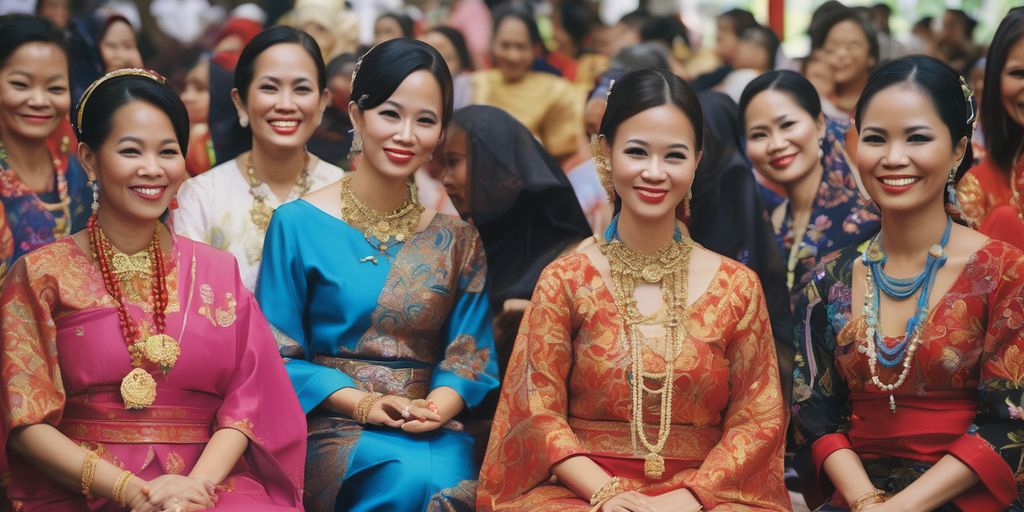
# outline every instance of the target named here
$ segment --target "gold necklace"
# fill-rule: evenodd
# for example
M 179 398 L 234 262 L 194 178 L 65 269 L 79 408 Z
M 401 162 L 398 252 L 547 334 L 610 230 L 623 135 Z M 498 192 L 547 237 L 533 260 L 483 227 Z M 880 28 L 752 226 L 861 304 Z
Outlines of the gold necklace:
M 252 162 L 251 152 L 246 158 L 247 175 L 250 187 L 249 191 L 254 201 L 249 211 L 253 223 L 263 232 L 267 229 L 274 210 L 266 204 L 267 194 L 264 190 L 260 190 L 260 185 L 264 183 L 257 180 Z M 298 197 L 304 196 L 309 192 L 311 185 L 309 166 L 309 153 L 305 151 L 303 169 L 298 180 L 294 186 L 291 195 Z
M 397 243 L 406 242 L 413 236 L 419 223 L 424 208 L 418 201 L 415 187 L 410 180 L 406 199 L 398 208 L 388 212 L 381 212 L 371 209 L 357 197 L 352 189 L 352 175 L 342 179 L 341 193 L 342 197 L 342 218 L 349 224 L 363 233 L 364 237 L 371 246 L 383 253 L 395 244 L 390 242 L 392 238 Z M 363 259 L 376 263 L 375 256 Z
M 52 157 L 52 164 L 56 179 L 56 185 L 58 196 L 58 201 L 54 203 L 45 202 L 36 194 L 39 204 L 54 218 L 54 225 L 53 234 L 55 239 L 70 235 L 71 229 L 70 197 L 64 163 L 59 157 Z M 8 155 L 4 144 L 0 140 L 0 161 L 7 163 Z M 67 156 L 68 138 L 64 137 L 61 142 L 60 150 L 63 155 Z
M 644 454 L 644 473 L 648 478 L 660 479 L 665 471 L 664 459 L 660 454 L 671 431 L 675 368 L 675 361 L 680 352 L 685 330 L 683 323 L 686 305 L 689 262 L 693 243 L 685 239 L 679 242 L 672 240 L 653 255 L 642 253 L 617 240 L 601 243 L 600 250 L 610 262 L 615 304 L 623 318 L 623 332 L 627 349 L 631 355 L 631 446 L 635 454 Z M 667 309 L 666 333 L 661 339 L 661 354 L 665 360 L 664 372 L 646 372 L 643 366 L 643 348 L 649 348 L 648 339 L 639 328 L 645 317 L 639 312 L 634 290 L 642 282 L 653 284 L 660 281 L 663 299 Z M 647 437 L 643 413 L 644 393 L 660 397 L 660 406 L 657 438 L 652 443 Z M 653 388 L 645 383 L 648 378 L 662 381 L 659 389 Z

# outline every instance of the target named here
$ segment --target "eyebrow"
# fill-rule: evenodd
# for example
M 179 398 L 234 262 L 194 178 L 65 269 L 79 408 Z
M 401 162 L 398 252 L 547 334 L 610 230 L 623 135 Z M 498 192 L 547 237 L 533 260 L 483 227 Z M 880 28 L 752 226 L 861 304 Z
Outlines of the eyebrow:
M 144 144 L 143 140 L 137 137 L 131 136 L 125 136 L 118 140 L 118 144 L 130 142 L 142 145 Z M 165 139 L 159 142 L 160 146 L 168 144 L 177 144 L 177 141 L 174 139 Z
M 35 76 L 25 71 L 19 70 L 15 70 L 10 73 L 13 75 L 21 75 L 25 77 L 31 79 Z M 59 73 L 55 73 L 57 74 L 50 75 L 46 80 L 51 82 L 57 79 L 63 79 L 67 77 Z
M 777 124 L 781 122 L 789 115 L 784 113 L 776 117 L 771 120 L 772 122 Z M 747 130 L 749 132 L 758 129 L 763 129 L 767 128 L 767 124 L 759 124 L 753 126 Z
M 260 80 L 267 80 L 272 82 L 278 84 L 282 83 L 282 80 L 273 76 L 264 75 L 260 77 Z M 295 78 L 291 83 L 295 84 L 303 82 L 312 82 L 312 80 L 306 77 Z
M 392 100 L 386 100 L 384 103 L 388 104 L 398 109 L 402 110 L 405 108 L 401 104 Z M 422 109 L 417 113 L 424 114 L 429 114 L 435 117 L 438 115 L 433 111 L 429 109 Z
M 629 139 L 626 143 L 632 143 L 646 147 L 650 147 L 650 144 L 644 141 L 637 139 Z M 683 143 L 678 143 L 667 146 L 669 149 L 678 148 L 689 150 L 689 146 Z

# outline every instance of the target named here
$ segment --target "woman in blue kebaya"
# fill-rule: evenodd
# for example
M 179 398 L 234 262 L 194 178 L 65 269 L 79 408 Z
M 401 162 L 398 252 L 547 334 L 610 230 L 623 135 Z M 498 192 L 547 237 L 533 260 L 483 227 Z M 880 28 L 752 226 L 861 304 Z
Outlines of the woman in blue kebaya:
M 418 203 L 410 176 L 427 161 L 443 138 L 452 110 L 452 83 L 445 60 L 430 46 L 410 39 L 395 39 L 374 47 L 357 63 L 349 112 L 355 126 L 353 152 L 363 152 L 358 171 L 338 182 L 276 210 L 268 230 L 256 294 L 276 334 L 285 365 L 307 417 L 309 428 L 305 504 L 308 511 L 407 511 L 471 509 L 475 496 L 474 440 L 454 418 L 465 409 L 478 405 L 498 384 L 489 300 L 486 291 L 486 262 L 477 230 L 469 224 L 426 209 Z

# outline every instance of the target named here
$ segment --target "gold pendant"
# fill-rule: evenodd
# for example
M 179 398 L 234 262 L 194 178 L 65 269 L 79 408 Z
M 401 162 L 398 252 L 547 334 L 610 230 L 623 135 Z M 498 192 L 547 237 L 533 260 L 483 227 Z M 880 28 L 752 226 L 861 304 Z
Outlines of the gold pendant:
M 157 383 L 150 373 L 140 368 L 135 368 L 122 379 L 120 390 L 124 404 L 125 409 L 144 409 L 154 403 L 156 396 Z
M 172 337 L 166 334 L 157 334 L 148 337 L 145 341 L 143 349 L 146 359 L 153 363 L 158 365 L 165 371 L 174 366 L 180 354 L 180 347 L 177 341 Z
M 645 281 L 651 284 L 657 283 L 661 281 L 664 275 L 664 270 L 654 264 L 646 266 L 642 269 L 641 275 Z
M 650 453 L 645 457 L 644 464 L 644 472 L 646 477 L 653 479 L 661 479 L 665 470 L 665 465 L 663 457 L 656 453 Z
M 256 201 L 250 209 L 250 216 L 254 224 L 261 230 L 266 230 L 269 224 L 273 211 L 261 201 Z

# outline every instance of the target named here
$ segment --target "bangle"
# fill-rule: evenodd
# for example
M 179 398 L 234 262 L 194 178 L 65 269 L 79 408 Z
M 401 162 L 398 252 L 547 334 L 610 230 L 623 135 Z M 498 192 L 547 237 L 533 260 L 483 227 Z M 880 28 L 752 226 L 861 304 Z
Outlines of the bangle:
M 91 489 L 96 473 L 99 457 L 95 452 L 88 450 L 83 461 L 81 473 L 81 491 L 87 498 L 91 496 Z
M 377 392 L 367 392 L 364 396 L 357 404 L 351 417 L 359 424 L 366 424 L 370 412 L 375 403 L 382 399 L 384 395 Z
M 133 473 L 129 471 L 122 471 L 115 482 L 112 495 L 113 499 L 118 506 L 125 507 L 128 505 L 127 492 L 127 487 L 130 480 L 133 475 Z
M 604 501 L 624 492 L 621 484 L 621 480 L 617 477 L 613 477 L 609 480 L 590 497 L 590 506 L 595 506 Z
M 862 511 L 864 507 L 868 505 L 884 503 L 887 496 L 885 492 L 878 489 L 873 490 L 873 491 L 866 493 L 855 500 L 850 507 L 850 512 L 858 512 Z

